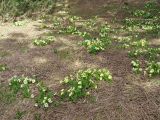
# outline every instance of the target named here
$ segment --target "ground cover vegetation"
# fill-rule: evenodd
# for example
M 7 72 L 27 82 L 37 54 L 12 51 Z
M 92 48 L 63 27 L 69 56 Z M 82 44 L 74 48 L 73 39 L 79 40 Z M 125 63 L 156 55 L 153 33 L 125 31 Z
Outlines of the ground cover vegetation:
M 76 54 L 83 52 L 84 55 L 92 58 L 101 59 L 101 63 L 96 62 L 97 65 L 102 64 L 104 59 L 100 56 L 111 50 L 112 48 L 113 51 L 106 55 L 110 55 L 115 50 L 118 51 L 116 55 L 121 54 L 120 51 L 127 54 L 126 60 L 129 60 L 129 70 L 133 71 L 130 73 L 137 77 L 139 76 L 151 81 L 160 77 L 160 49 L 159 45 L 152 45 L 150 41 L 150 37 L 152 38 L 159 39 L 160 35 L 160 8 L 158 3 L 154 1 L 149 1 L 139 8 L 126 4 L 120 9 L 125 13 L 125 17 L 119 22 L 119 20 L 110 22 L 103 21 L 97 15 L 90 18 L 85 18 L 73 15 L 62 16 L 42 15 L 40 21 L 39 30 L 50 30 L 50 32 L 44 35 L 37 36 L 29 42 L 35 50 L 40 50 L 42 49 L 47 52 L 50 51 L 54 54 L 57 55 L 61 53 L 60 58 L 56 58 L 55 63 L 59 69 L 58 62 L 67 63 L 68 61 L 73 64 L 76 57 L 72 58 L 67 56 L 73 55 L 75 49 L 72 49 L 72 54 L 65 49 L 62 51 L 56 48 L 55 44 L 60 41 L 58 38 L 59 36 L 68 37 L 75 37 L 78 41 L 75 46 L 69 47 L 70 49 L 76 46 L 79 50 Z M 73 71 L 64 73 L 66 77 L 58 78 L 58 83 L 55 85 L 46 84 L 45 77 L 41 79 L 40 75 L 44 73 L 42 72 L 35 76 L 19 74 L 11 77 L 5 89 L 0 83 L 0 100 L 5 104 L 14 102 L 18 99 L 25 99 L 32 102 L 34 107 L 46 111 L 53 107 L 54 108 L 58 108 L 64 105 L 64 103 L 78 104 L 82 100 L 90 102 L 88 98 L 93 98 L 98 99 L 98 95 L 95 97 L 95 92 L 99 90 L 103 85 L 107 85 L 110 87 L 115 84 L 117 78 L 117 74 L 115 71 L 122 66 L 116 67 L 116 70 L 111 70 L 112 66 L 107 67 L 103 65 L 100 67 L 95 67 L 84 66 Z M 40 1 L 26 0 L 19 1 L 17 0 L 1 1 L 0 15 L 8 19 L 14 16 L 19 16 L 39 11 L 40 12 L 51 13 L 55 6 L 55 2 L 49 0 L 45 1 L 41 0 Z M 4 63 L 0 64 L 0 73 L 5 74 L 2 76 L 7 76 L 9 71 L 15 68 L 10 68 L 10 63 L 6 64 Z M 27 111 L 20 111 L 18 110 L 15 115 L 15 119 L 22 119 L 25 115 Z M 12 24 L 16 27 L 25 26 L 26 22 L 22 21 L 17 21 Z M 0 51 L 0 60 L 7 58 L 10 54 L 3 52 Z M 33 116 L 35 120 L 40 120 L 42 115 L 37 113 Z M 40 63 L 42 64 L 46 60 L 41 59 Z M 42 65 L 42 69 L 48 66 Z M 54 77 L 55 79 L 57 74 L 55 71 Z M 117 27 L 113 24 L 117 22 Z M 41 54 L 41 58 L 46 55 Z M 156 116 L 155 120 L 159 117 L 160 116 Z M 122 79 L 126 79 L 124 75 Z M 109 66 L 111 64 L 104 64 Z M 9 92 L 2 92 L 6 90 Z M 39 9 L 38 6 L 42 6 Z M 47 50 L 51 48 L 53 50 Z
M 37 16 L 40 13 L 52 13 L 54 10 L 55 5 L 56 1 L 56 0 L 55 1 L 51 0 L 1 0 L 0 3 L 0 16 L 1 16 L 6 19 L 3 20 L 10 20 L 10 18 L 18 17 L 24 15 L 28 16 L 32 16 L 33 14 L 38 13 Z

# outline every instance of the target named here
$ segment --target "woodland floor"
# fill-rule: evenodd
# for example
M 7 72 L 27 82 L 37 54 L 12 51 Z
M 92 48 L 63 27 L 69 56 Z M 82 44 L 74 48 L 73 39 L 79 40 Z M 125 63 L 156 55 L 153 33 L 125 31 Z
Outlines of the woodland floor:
M 39 29 L 41 23 L 37 21 L 28 20 L 25 26 L 14 26 L 13 23 L 4 23 L 0 25 L 0 63 L 7 64 L 8 70 L 0 73 L 0 120 L 13 120 L 17 111 L 25 111 L 22 120 L 35 120 L 35 115 L 40 115 L 42 120 L 160 120 L 160 85 L 159 78 L 155 78 L 151 80 L 134 74 L 130 65 L 131 60 L 128 56 L 127 51 L 115 48 L 114 45 L 104 51 L 94 55 L 87 53 L 85 49 L 77 44 L 83 40 L 76 36 L 66 35 L 68 36 L 57 35 L 54 43 L 50 45 L 42 47 L 37 47 L 32 44 L 32 40 L 51 31 Z M 90 101 L 81 100 L 77 103 L 65 102 L 57 107 L 52 107 L 45 110 L 36 108 L 32 105 L 32 101 L 28 101 L 27 99 L 17 99 L 8 94 L 8 97 L 4 97 L 9 90 L 7 86 L 10 78 L 15 75 L 35 76 L 39 79 L 43 80 L 47 86 L 54 90 L 59 89 L 59 81 L 63 79 L 67 75 L 71 74 L 80 69 L 87 68 L 108 68 L 112 74 L 113 78 L 113 84 L 102 84 L 94 93 L 95 99 Z M 104 18 L 109 22 L 117 16 L 120 20 L 123 16 L 123 13 L 119 10 L 121 5 L 117 0 L 93 0 L 92 2 L 88 2 L 88 0 L 78 0 L 81 2 L 70 2 L 72 14 L 87 17 L 94 15 L 99 15 Z M 114 3 L 110 10 L 104 10 L 102 6 L 107 5 L 114 2 Z M 156 44 L 160 45 L 160 39 L 152 38 L 151 44 Z M 133 0 L 128 4 L 137 4 Z M 57 49 L 57 53 L 53 52 Z

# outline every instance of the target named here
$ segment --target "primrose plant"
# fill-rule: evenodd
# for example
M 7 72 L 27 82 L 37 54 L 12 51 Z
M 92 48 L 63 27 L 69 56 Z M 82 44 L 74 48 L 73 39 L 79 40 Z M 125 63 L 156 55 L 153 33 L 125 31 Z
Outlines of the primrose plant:
M 52 42 L 54 42 L 55 38 L 54 36 L 48 36 L 48 37 L 40 39 L 35 39 L 33 42 L 34 45 L 37 46 L 44 46 L 48 45 Z
M 97 23 L 97 18 L 99 17 L 96 16 L 92 18 L 85 21 L 84 23 L 84 27 L 92 31 L 96 29 L 95 28 Z
M 33 84 L 37 81 L 34 79 L 30 78 L 22 76 L 22 77 L 15 76 L 11 78 L 10 81 L 9 85 L 12 91 L 16 94 L 20 91 L 21 91 L 24 97 L 27 98 L 31 97 L 30 84 Z
M 158 59 L 160 55 L 160 48 L 148 48 L 148 50 L 147 48 L 145 52 L 144 50 L 144 56 L 150 61 L 154 61 L 158 60 Z
M 135 48 L 147 48 L 148 47 L 148 43 L 145 39 L 141 39 L 141 40 L 134 42 L 131 43 L 131 46 Z
M 100 39 L 105 45 L 109 45 L 111 42 L 111 40 L 109 36 L 109 33 L 111 30 L 109 25 L 104 24 L 104 25 L 101 26 L 99 34 L 100 38 Z
M 45 107 L 45 108 L 49 107 L 50 104 L 53 103 L 52 96 L 53 98 L 53 94 L 51 90 L 48 90 L 50 89 L 43 85 L 45 84 L 42 83 L 38 83 L 37 85 L 39 93 L 37 97 L 35 99 L 35 103 L 36 101 L 35 105 L 36 107 L 41 106 Z
M 96 39 L 86 40 L 85 39 L 82 43 L 82 45 L 86 47 L 89 53 L 97 53 L 97 52 L 105 50 L 105 44 L 97 38 Z
M 18 21 L 14 22 L 14 25 L 17 26 L 22 26 L 26 25 L 28 21 L 24 21 L 26 20 L 22 21 Z
M 53 95 L 50 89 L 45 86 L 42 82 L 39 82 L 32 78 L 22 76 L 22 77 L 15 76 L 11 78 L 9 84 L 10 88 L 13 92 L 14 94 L 18 94 L 16 93 L 21 92 L 24 98 L 30 98 L 35 100 L 35 107 L 39 107 L 41 106 L 46 108 L 49 107 L 50 104 L 53 103 L 52 97 L 53 99 Z M 31 84 L 32 86 L 32 87 L 36 88 L 36 86 L 38 90 L 38 94 L 36 95 L 35 95 L 32 93 Z
M 76 26 L 72 26 L 70 25 L 66 27 L 65 27 L 58 32 L 61 33 L 65 33 L 74 35 L 79 33 L 79 31 Z
M 110 32 L 110 26 L 106 24 L 102 25 L 101 24 L 99 35 L 102 39 L 103 38 L 108 37 L 108 33 Z
M 89 69 L 85 70 L 79 70 L 74 76 L 72 75 L 65 77 L 65 79 L 59 82 L 65 87 L 65 88 L 61 90 L 60 95 L 62 98 L 63 99 L 72 100 L 70 101 L 75 101 L 83 97 L 85 97 L 89 95 L 90 95 L 90 91 L 93 89 L 97 89 L 97 84 L 98 82 L 103 80 L 106 81 L 111 82 L 112 80 L 112 76 L 110 72 L 106 69 Z
M 110 27 L 106 25 L 102 25 L 100 29 L 99 36 L 99 38 L 93 38 L 85 39 L 82 43 L 82 45 L 86 47 L 89 53 L 95 53 L 105 50 L 105 49 L 111 42 L 111 40 L 109 36 Z
M 134 59 L 131 63 L 132 67 L 132 69 L 135 73 L 139 73 L 142 72 L 142 68 L 140 66 L 140 61 L 139 60 L 135 60 L 134 62 Z
M 0 64 L 0 72 L 6 71 L 8 68 L 6 64 Z
M 148 62 L 148 66 L 147 64 L 148 67 L 146 69 L 147 73 L 148 71 L 149 77 L 160 75 L 160 62 L 151 61 L 153 62 Z

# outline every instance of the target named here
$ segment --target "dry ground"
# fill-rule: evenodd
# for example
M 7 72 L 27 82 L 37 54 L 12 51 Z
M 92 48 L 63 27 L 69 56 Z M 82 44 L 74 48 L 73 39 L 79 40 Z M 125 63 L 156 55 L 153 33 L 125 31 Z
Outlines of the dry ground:
M 9 104 L 4 102 L 0 94 L 0 120 L 13 120 L 16 113 L 16 111 L 26 111 L 22 119 L 25 120 L 35 120 L 35 115 L 40 115 L 42 120 L 160 120 L 160 84 L 157 82 L 160 78 L 156 78 L 152 80 L 134 75 L 132 72 L 130 65 L 131 60 L 128 56 L 125 50 L 116 49 L 112 46 L 104 51 L 96 55 L 91 55 L 87 53 L 85 49 L 78 45 L 78 43 L 81 39 L 75 36 L 56 36 L 56 40 L 53 44 L 43 47 L 36 47 L 32 45 L 32 39 L 48 32 L 47 30 L 39 30 L 38 27 L 41 24 L 37 21 L 30 21 L 24 26 L 14 26 L 10 23 L 6 23 L 0 26 L 0 64 L 7 64 L 9 69 L 6 71 L 0 73 L 0 86 L 1 94 L 9 90 L 5 87 L 8 83 L 8 79 L 15 75 L 22 75 L 31 76 L 36 75 L 38 79 L 43 80 L 51 89 L 55 90 L 59 88 L 59 81 L 63 79 L 66 76 L 82 68 L 96 67 L 101 68 L 108 68 L 111 72 L 113 76 L 113 83 L 110 85 L 106 84 L 102 84 L 100 88 L 94 92 L 94 98 L 90 100 L 82 100 L 77 103 L 66 102 L 56 107 L 52 107 L 47 110 L 45 110 L 33 107 L 33 102 L 29 100 L 18 98 Z M 104 9 L 99 9 L 103 6 L 106 6 L 114 2 L 119 6 L 121 2 L 105 0 L 93 0 L 92 2 L 88 0 L 82 0 L 76 1 L 76 0 L 69 3 L 72 5 L 71 10 L 75 9 L 73 14 L 85 16 L 93 14 L 100 14 L 107 19 L 115 17 L 115 16 L 110 15 L 110 11 L 104 12 Z M 136 0 L 129 2 L 130 4 L 138 2 Z M 115 14 L 118 8 L 114 8 Z

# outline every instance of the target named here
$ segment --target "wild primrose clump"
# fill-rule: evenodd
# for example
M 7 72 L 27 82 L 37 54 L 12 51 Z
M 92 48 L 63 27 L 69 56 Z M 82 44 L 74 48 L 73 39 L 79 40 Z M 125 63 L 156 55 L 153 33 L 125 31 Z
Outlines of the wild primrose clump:
M 48 37 L 41 39 L 35 39 L 33 42 L 34 45 L 37 46 L 44 46 L 48 45 L 52 42 L 54 42 L 55 38 L 54 36 L 48 36 Z
M 102 80 L 110 82 L 112 81 L 112 76 L 110 72 L 106 69 L 89 69 L 85 70 L 79 70 L 76 74 L 75 76 L 71 75 L 67 77 L 62 81 L 59 82 L 65 86 L 65 88 L 61 90 L 60 95 L 63 98 L 61 99 L 65 99 L 69 100 L 74 101 L 80 98 L 90 95 L 90 91 L 93 89 L 97 89 L 97 85 L 98 81 L 102 81 Z
M 80 31 L 78 30 L 76 26 L 72 26 L 70 25 L 68 26 L 63 28 L 58 32 L 61 33 L 65 33 L 74 35 L 78 35 Z
M 11 78 L 10 81 L 9 85 L 12 91 L 16 94 L 21 91 L 24 97 L 27 98 L 31 97 L 30 84 L 34 84 L 36 81 L 36 80 L 31 78 L 22 76 L 22 77 L 15 76 Z
M 140 39 L 142 40 L 136 41 L 131 43 L 131 46 L 135 48 L 147 48 L 148 46 L 148 42 L 144 39 Z
M 26 25 L 27 21 L 17 21 L 13 23 L 15 24 L 13 25 L 18 26 L 22 26 Z
M 148 66 L 146 69 L 147 73 L 148 71 L 149 77 L 160 75 L 160 62 L 159 62 L 151 61 L 153 62 L 149 62 L 147 66 Z
M 136 58 L 142 58 L 146 60 L 143 62 L 147 64 L 143 64 L 146 66 L 142 66 L 146 68 L 142 69 L 140 65 L 140 61 L 138 60 L 134 60 L 131 62 L 132 66 L 132 70 L 136 73 L 139 73 L 144 72 L 144 75 L 148 74 L 147 75 L 150 77 L 152 77 L 160 74 L 159 65 L 159 61 L 158 63 L 160 54 L 160 48 L 153 47 L 149 47 L 149 43 L 144 39 L 141 39 L 141 40 L 130 43 L 131 48 L 133 48 L 132 50 L 128 52 L 130 57 L 134 58 L 138 59 Z
M 34 99 L 35 103 L 35 107 L 41 107 L 41 106 L 46 108 L 49 107 L 50 104 L 53 103 L 52 97 L 53 99 L 53 95 L 50 89 L 45 86 L 42 82 L 37 82 L 35 79 L 27 77 L 22 76 L 22 77 L 15 76 L 10 79 L 9 85 L 14 94 L 18 94 L 16 93 L 21 92 L 23 95 L 23 97 L 28 98 Z M 32 93 L 31 84 L 34 89 L 37 88 L 37 90 L 38 90 L 36 95 Z
M 39 93 L 37 97 L 35 99 L 35 103 L 36 101 L 35 105 L 36 107 L 41 106 L 45 107 L 45 108 L 49 107 L 50 104 L 53 103 L 52 96 L 53 98 L 53 94 L 51 90 L 50 91 L 48 87 L 47 89 L 47 87 L 42 84 L 44 83 L 38 83 L 37 85 Z
M 100 29 L 99 36 L 98 38 L 93 38 L 85 39 L 82 43 L 82 45 L 86 47 L 89 53 L 95 53 L 105 50 L 106 47 L 111 43 L 111 39 L 109 38 L 109 34 L 108 34 L 110 30 L 110 27 L 106 25 L 102 25 Z
M 142 71 L 142 69 L 140 65 L 140 61 L 138 60 L 134 60 L 131 62 L 132 68 L 132 70 L 136 73 L 141 73 Z
M 84 40 L 82 43 L 82 45 L 86 47 L 88 52 L 91 53 L 97 53 L 97 52 L 105 50 L 105 44 L 97 38 L 98 39 Z
M 0 72 L 6 71 L 8 69 L 6 64 L 0 64 Z

